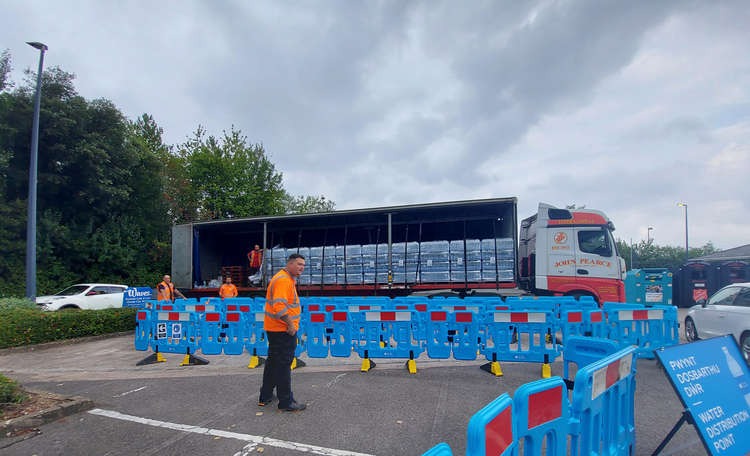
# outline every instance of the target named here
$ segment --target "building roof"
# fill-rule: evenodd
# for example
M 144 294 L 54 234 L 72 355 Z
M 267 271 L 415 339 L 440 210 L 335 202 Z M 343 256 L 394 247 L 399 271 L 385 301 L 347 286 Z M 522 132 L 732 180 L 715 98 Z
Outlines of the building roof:
M 743 245 L 697 258 L 691 258 L 690 261 L 719 261 L 742 260 L 750 260 L 750 244 Z

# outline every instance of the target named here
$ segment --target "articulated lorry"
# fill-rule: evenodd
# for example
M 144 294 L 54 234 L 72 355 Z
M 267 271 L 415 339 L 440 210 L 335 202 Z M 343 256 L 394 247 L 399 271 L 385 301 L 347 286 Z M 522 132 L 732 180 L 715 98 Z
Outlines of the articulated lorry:
M 298 281 L 299 294 L 308 296 L 440 294 L 453 293 L 468 295 L 478 293 L 592 296 L 599 301 L 624 302 L 624 261 L 618 256 L 612 234 L 615 227 L 603 212 L 587 209 L 567 210 L 540 203 L 538 213 L 521 222 L 519 239 L 516 197 L 337 211 L 311 214 L 255 217 L 174 225 L 172 241 L 172 281 L 189 296 L 216 296 L 221 277 L 231 272 L 241 295 L 256 296 L 265 294 L 265 287 L 272 275 L 285 265 L 288 254 L 299 253 L 306 257 L 306 269 Z M 258 274 L 249 279 L 246 271 L 248 251 L 256 244 L 263 247 L 263 264 Z

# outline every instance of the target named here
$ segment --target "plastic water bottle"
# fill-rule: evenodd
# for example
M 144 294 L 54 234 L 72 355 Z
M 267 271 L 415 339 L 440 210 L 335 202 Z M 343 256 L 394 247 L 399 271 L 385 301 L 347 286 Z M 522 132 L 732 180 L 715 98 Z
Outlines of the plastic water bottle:
M 742 371 L 741 367 L 735 358 L 731 355 L 730 355 L 726 346 L 721 347 L 725 355 L 729 370 L 733 377 L 738 377 L 743 375 L 743 371 Z

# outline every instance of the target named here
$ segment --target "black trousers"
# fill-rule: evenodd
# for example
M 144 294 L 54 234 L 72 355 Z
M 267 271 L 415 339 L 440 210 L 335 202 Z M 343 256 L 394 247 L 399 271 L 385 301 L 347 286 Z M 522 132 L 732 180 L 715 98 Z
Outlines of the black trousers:
M 273 394 L 274 388 L 276 388 L 276 393 L 279 400 L 279 408 L 285 408 L 294 400 L 291 388 L 291 366 L 294 356 L 297 343 L 297 339 L 296 335 L 292 336 L 285 332 L 266 332 L 269 345 L 269 350 L 263 374 L 263 381 L 260 392 L 260 400 L 269 400 Z

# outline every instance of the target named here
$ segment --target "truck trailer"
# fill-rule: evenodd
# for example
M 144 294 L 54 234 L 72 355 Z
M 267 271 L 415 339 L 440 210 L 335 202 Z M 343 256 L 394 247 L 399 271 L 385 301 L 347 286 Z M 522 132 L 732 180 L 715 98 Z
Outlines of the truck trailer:
M 503 295 L 520 293 L 590 295 L 601 301 L 620 301 L 624 299 L 623 277 L 611 233 L 614 227 L 602 212 L 589 210 L 570 211 L 540 204 L 540 212 L 522 224 L 522 240 L 518 241 L 517 198 L 512 197 L 348 210 L 309 214 L 253 217 L 182 224 L 173 226 L 172 255 L 172 281 L 190 296 L 217 296 L 218 281 L 231 273 L 241 295 L 261 296 L 274 273 L 284 266 L 290 253 L 300 253 L 306 258 L 306 269 L 298 281 L 299 294 L 308 296 L 367 295 L 396 296 L 412 294 L 453 293 L 464 295 L 482 291 Z M 250 282 L 247 276 L 247 253 L 257 243 L 264 252 L 261 270 Z M 546 242 L 550 230 L 570 236 L 567 243 Z M 577 267 L 572 267 L 570 261 L 577 261 Z

